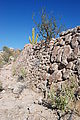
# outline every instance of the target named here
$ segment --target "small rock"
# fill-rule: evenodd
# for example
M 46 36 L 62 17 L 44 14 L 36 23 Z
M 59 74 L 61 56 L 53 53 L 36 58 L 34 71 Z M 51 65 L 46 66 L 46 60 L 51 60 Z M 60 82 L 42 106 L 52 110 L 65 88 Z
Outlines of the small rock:
M 70 46 L 71 45 L 65 45 L 64 48 L 63 52 L 63 56 L 67 58 L 70 54 L 71 54 L 72 50 Z
M 73 49 L 78 46 L 78 42 L 76 37 L 74 37 L 71 41 L 71 46 Z
M 17 82 L 15 86 L 14 84 L 13 93 L 16 94 L 20 94 L 23 90 L 23 89 L 27 87 L 23 84 L 19 82 L 18 83 Z
M 66 67 L 68 69 L 72 69 L 73 67 L 73 62 L 69 62 Z
M 59 49 L 58 52 L 57 59 L 56 60 L 57 62 L 61 62 L 62 60 L 61 59 L 63 51 L 63 49 Z
M 63 76 L 62 76 L 64 80 L 69 79 L 69 78 L 71 74 L 71 70 L 65 70 L 67 71 L 63 72 Z
M 64 31 L 60 33 L 60 37 L 65 35 L 65 31 Z
M 61 64 L 65 66 L 69 63 L 68 62 L 66 58 L 67 57 L 62 56 L 62 59 Z
M 52 69 L 53 71 L 57 71 L 58 69 L 58 64 L 57 63 L 53 63 L 52 65 Z
M 75 47 L 74 50 L 74 54 L 77 58 L 78 55 L 80 55 L 80 52 L 79 47 Z
M 58 53 L 58 51 L 60 47 L 59 46 L 55 46 L 52 52 L 51 61 L 52 62 L 56 61 Z
M 2 93 L 5 93 L 7 91 L 3 90 Z
M 43 97 L 41 97 L 43 96 L 39 97 L 38 102 L 39 105 L 43 105 L 42 104 Z
M 65 36 L 65 44 L 70 44 L 72 36 L 70 35 L 72 34 L 69 34 Z
M 58 82 L 62 81 L 62 74 L 60 70 L 59 71 L 55 71 L 52 75 L 53 79 L 54 82 L 58 81 Z

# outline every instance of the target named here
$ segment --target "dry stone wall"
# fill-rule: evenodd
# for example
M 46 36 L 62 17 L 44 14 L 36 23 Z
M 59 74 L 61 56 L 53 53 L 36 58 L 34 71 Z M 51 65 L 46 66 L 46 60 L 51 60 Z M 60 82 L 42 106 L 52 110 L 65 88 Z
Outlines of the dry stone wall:
M 48 82 L 48 84 L 55 83 L 60 83 L 66 80 L 68 80 L 71 75 L 75 75 L 77 78 L 79 85 L 80 83 L 80 26 L 79 26 L 72 29 L 70 29 L 61 33 L 59 38 L 50 40 L 50 43 L 45 43 L 45 41 L 41 41 L 35 45 L 33 46 L 30 44 L 26 45 L 24 49 L 20 55 L 17 59 L 15 66 L 16 72 L 15 74 L 18 75 L 18 79 L 21 80 L 21 75 L 25 73 L 26 75 L 25 80 L 31 84 L 33 84 L 40 89 L 44 90 L 45 86 L 44 87 L 46 79 Z M 24 73 L 21 72 L 23 69 Z

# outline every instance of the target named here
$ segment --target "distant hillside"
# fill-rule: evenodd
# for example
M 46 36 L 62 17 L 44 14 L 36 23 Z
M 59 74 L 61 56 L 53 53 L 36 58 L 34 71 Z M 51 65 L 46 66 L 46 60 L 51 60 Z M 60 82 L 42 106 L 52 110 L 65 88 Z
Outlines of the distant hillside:
M 16 50 L 12 48 L 8 48 L 7 46 L 4 46 L 2 51 L 0 51 L 0 67 L 4 67 L 2 66 L 6 64 L 6 63 L 11 62 L 12 59 L 13 61 L 17 58 L 21 51 L 18 49 Z

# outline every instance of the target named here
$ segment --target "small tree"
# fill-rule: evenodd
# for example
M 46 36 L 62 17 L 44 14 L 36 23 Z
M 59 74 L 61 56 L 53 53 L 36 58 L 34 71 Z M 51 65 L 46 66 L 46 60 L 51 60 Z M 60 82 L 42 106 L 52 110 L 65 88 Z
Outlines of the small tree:
M 45 41 L 50 41 L 52 37 L 53 38 L 56 38 L 60 32 L 64 29 L 64 26 L 62 24 L 58 25 L 56 19 L 53 15 L 51 16 L 46 13 L 45 9 L 42 9 L 41 16 L 41 22 L 39 23 L 36 22 L 34 18 L 34 16 L 32 16 L 32 18 L 37 28 L 39 37 L 42 39 L 47 40 Z

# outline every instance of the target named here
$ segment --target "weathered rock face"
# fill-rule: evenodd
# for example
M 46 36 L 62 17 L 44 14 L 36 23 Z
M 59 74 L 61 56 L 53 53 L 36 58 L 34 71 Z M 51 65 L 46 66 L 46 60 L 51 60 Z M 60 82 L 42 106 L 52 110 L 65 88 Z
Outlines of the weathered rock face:
M 45 80 L 50 81 L 55 83 L 56 82 L 60 82 L 70 78 L 68 77 L 71 75 L 76 75 L 79 82 L 80 80 L 80 28 L 79 26 L 73 29 L 70 29 L 60 34 L 60 38 L 57 38 L 55 43 L 51 41 L 50 43 L 45 44 L 45 42 L 43 41 L 41 41 L 35 45 L 34 46 L 30 45 L 26 46 L 18 58 L 15 65 L 16 73 L 16 75 L 19 75 L 21 71 L 21 69 L 25 69 L 24 70 L 26 74 L 26 80 L 30 82 L 31 83 L 35 83 L 35 86 L 39 86 L 37 85 L 44 82 L 40 82 Z

